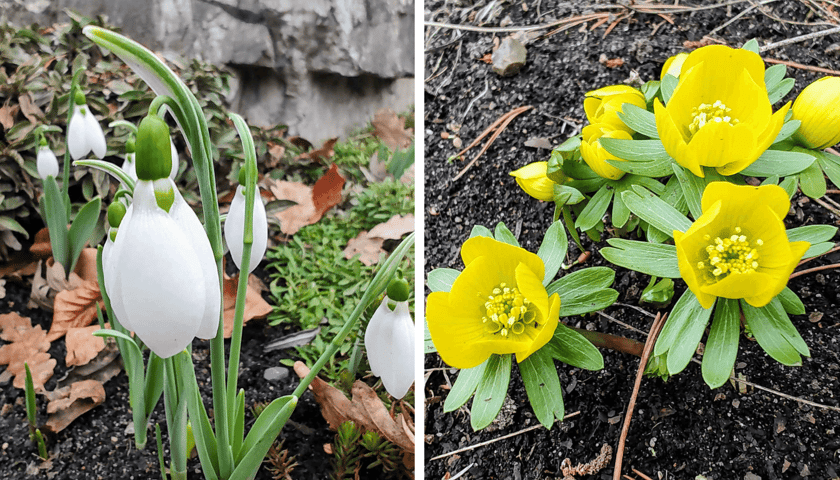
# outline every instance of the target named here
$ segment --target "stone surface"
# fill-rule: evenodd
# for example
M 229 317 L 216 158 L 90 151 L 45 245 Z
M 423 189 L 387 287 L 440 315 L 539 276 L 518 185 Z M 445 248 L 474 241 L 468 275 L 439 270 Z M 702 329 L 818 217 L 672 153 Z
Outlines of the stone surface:
M 518 40 L 512 37 L 506 37 L 501 42 L 498 48 L 492 55 L 492 63 L 494 72 L 501 76 L 511 76 L 517 74 L 525 64 L 527 54 L 525 46 Z
M 263 376 L 267 381 L 276 382 L 282 381 L 289 377 L 290 373 L 288 368 L 283 367 L 273 367 L 266 369 Z
M 414 0 L 53 0 L 0 0 L 0 20 L 22 25 L 34 23 L 46 24 L 69 21 L 63 10 L 71 9 L 88 16 L 105 15 L 109 23 L 119 26 L 125 34 L 168 57 L 199 58 L 216 64 L 230 66 L 237 74 L 239 87 L 232 95 L 232 104 L 250 123 L 265 126 L 281 123 L 288 125 L 290 133 L 304 136 L 316 143 L 323 139 L 348 133 L 364 125 L 378 109 L 385 107 L 403 111 L 414 101 Z

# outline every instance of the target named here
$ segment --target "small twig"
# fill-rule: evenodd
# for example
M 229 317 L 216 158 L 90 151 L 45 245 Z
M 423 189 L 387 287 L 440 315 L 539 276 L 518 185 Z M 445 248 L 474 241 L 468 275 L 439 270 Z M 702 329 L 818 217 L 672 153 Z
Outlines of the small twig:
M 840 268 L 840 264 L 832 264 L 830 265 L 826 265 L 815 267 L 797 272 L 794 272 L 788 279 L 793 279 L 799 276 L 820 271 L 832 269 Z
M 508 113 L 507 116 L 492 135 L 476 156 L 454 177 L 452 181 L 456 181 L 466 173 L 489 148 L 495 140 L 518 115 L 532 108 L 531 106 L 523 106 Z
M 621 302 L 616 302 L 612 305 L 619 306 L 634 309 L 640 312 L 649 317 L 654 318 L 656 317 L 656 315 L 640 307 L 631 304 L 619 303 Z
M 653 480 L 652 478 L 646 475 L 638 470 L 634 468 L 631 468 L 634 474 L 641 476 L 644 480 Z
M 719 31 L 725 28 L 733 23 L 751 11 L 760 6 L 778 1 L 779 0 L 765 0 L 760 3 L 749 7 L 745 9 L 738 14 L 733 17 L 728 21 L 712 30 L 706 35 L 710 36 Z
M 448 480 L 456 480 L 456 479 L 461 477 L 462 476 L 470 469 L 476 464 L 471 462 L 468 466 L 457 473 L 453 476 L 448 478 L 450 479 Z
M 637 372 L 633 390 L 627 408 L 616 454 L 616 458 L 614 470 L 613 480 L 620 480 L 626 438 L 629 432 L 629 428 L 641 383 L 647 363 L 659 333 L 667 318 L 667 314 L 662 315 L 657 315 L 651 327 L 650 334 L 645 344 L 644 349 Z
M 509 438 L 517 436 L 542 427 L 542 424 L 538 424 L 533 426 L 490 440 L 466 447 L 450 452 L 433 457 L 428 461 L 438 460 L 457 454 L 484 446 Z M 563 421 L 581 414 L 579 410 L 564 417 Z
M 836 76 L 840 76 L 840 71 L 832 70 L 820 67 L 816 67 L 803 64 L 795 62 L 776 59 L 770 58 L 764 58 L 763 60 L 768 63 L 773 64 L 783 64 L 790 67 L 819 73 L 823 73 Z
M 424 22 L 424 26 L 430 26 L 449 29 L 486 33 L 507 33 L 522 32 L 549 29 L 565 23 L 578 22 L 581 20 L 589 20 L 607 17 L 608 19 L 608 14 L 591 14 L 574 17 L 570 17 L 545 24 L 529 26 L 507 27 L 483 27 L 468 25 L 463 25 L 435 22 Z
M 777 48 L 781 46 L 808 40 L 836 33 L 840 33 L 840 27 L 834 27 L 836 28 L 831 28 L 794 37 L 769 44 L 759 49 L 760 53 L 763 53 L 769 50 Z
M 475 102 L 481 98 L 486 95 L 489 90 L 489 82 L 486 78 L 485 83 L 485 89 L 471 100 L 462 115 L 461 120 L 461 124 L 468 113 L 473 106 Z
M 840 210 L 837 209 L 829 205 L 825 202 L 819 198 L 811 198 L 813 199 L 810 199 L 814 201 L 828 210 L 839 217 L 840 217 Z
M 797 267 L 804 265 L 806 263 L 819 258 L 826 255 L 839 251 L 840 251 L 840 246 L 838 246 L 824 253 L 814 257 L 800 261 Z
M 609 315 L 598 310 L 597 314 L 607 319 L 612 322 L 616 323 L 628 329 L 647 336 L 647 332 L 636 328 Z

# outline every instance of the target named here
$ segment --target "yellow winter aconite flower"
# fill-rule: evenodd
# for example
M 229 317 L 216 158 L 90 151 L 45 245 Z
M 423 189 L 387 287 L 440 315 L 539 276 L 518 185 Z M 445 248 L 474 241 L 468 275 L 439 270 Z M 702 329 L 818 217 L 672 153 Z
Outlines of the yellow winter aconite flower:
M 715 167 L 721 175 L 734 175 L 754 162 L 773 142 L 781 128 L 790 103 L 781 108 L 774 115 L 765 89 L 763 61 L 756 53 L 719 45 L 712 45 L 695 50 L 686 59 L 681 69 L 679 82 L 666 107 L 657 99 L 654 103 L 657 130 L 666 151 L 679 164 L 700 177 L 704 176 L 702 167 Z
M 704 308 L 710 308 L 717 297 L 741 299 L 758 308 L 766 305 L 784 289 L 789 277 L 810 244 L 804 241 L 789 242 L 783 220 L 790 207 L 789 199 L 785 191 L 777 185 L 754 186 L 739 186 L 726 182 L 713 182 L 706 187 L 701 202 L 703 213 L 685 233 L 673 231 L 681 276 Z
M 661 71 L 660 78 L 661 80 L 667 73 L 675 77 L 679 78 L 681 71 L 682 66 L 689 54 L 684 52 L 683 52 L 669 58 L 665 62 Z
M 555 183 L 547 177 L 547 172 L 548 162 L 542 161 L 532 163 L 510 173 L 510 175 L 514 176 L 519 186 L 529 195 L 539 200 L 546 201 L 551 201 L 554 197 L 554 187 Z
M 479 236 L 466 240 L 460 252 L 466 268 L 454 280 L 450 292 L 434 292 L 428 295 L 426 317 L 431 337 L 443 361 L 451 366 L 464 369 L 478 366 L 494 354 L 516 354 L 517 361 L 521 362 L 549 342 L 558 324 L 560 299 L 556 293 L 550 297 L 542 284 L 544 273 L 544 263 L 538 256 L 523 249 L 486 237 Z
M 584 160 L 591 169 L 601 177 L 613 180 L 618 180 L 626 173 L 605 161 L 612 160 L 626 161 L 613 155 L 605 150 L 601 145 L 599 141 L 600 138 L 632 139 L 631 135 L 627 131 L 615 128 L 611 125 L 607 124 L 593 124 L 585 127 L 582 131 L 582 136 L 580 149 L 581 155 Z
M 821 150 L 832 146 L 840 142 L 840 100 L 840 77 L 823 77 L 807 86 L 799 95 L 793 105 L 793 119 L 800 120 L 802 124 L 795 134 L 795 138 L 801 143 L 807 147 Z
M 629 103 L 644 109 L 646 105 L 644 96 L 638 89 L 625 85 L 612 85 L 594 91 L 586 92 L 584 103 L 584 108 L 587 118 L 591 124 L 605 124 L 632 134 L 632 130 L 619 119 L 617 112 L 623 112 L 622 108 L 625 103 Z

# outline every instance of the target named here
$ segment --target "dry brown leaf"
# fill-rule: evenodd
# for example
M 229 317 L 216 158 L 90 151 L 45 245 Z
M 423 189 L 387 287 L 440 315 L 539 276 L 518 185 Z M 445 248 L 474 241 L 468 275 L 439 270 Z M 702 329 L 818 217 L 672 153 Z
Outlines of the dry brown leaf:
M 287 235 L 292 235 L 305 226 L 313 224 L 320 220 L 325 212 L 341 201 L 341 192 L 345 181 L 338 171 L 334 164 L 311 188 L 299 182 L 274 181 L 269 187 L 272 194 L 279 200 L 290 200 L 297 204 L 275 214 L 281 224 L 281 231 Z
M 404 129 L 405 123 L 392 109 L 384 109 L 377 112 L 376 113 L 372 122 L 374 129 L 373 135 L 379 139 L 392 150 L 403 149 L 411 145 L 412 137 L 412 129 Z
M 361 166 L 361 169 L 366 178 L 370 182 L 381 182 L 390 176 L 389 172 L 387 170 L 387 166 L 386 162 L 380 159 L 377 150 L 371 157 L 367 168 Z
M 7 381 L 14 376 L 14 387 L 23 389 L 25 382 L 25 373 L 24 362 L 29 364 L 36 390 L 42 390 L 45 382 L 51 378 L 56 362 L 47 352 L 50 347 L 50 343 L 46 338 L 46 333 L 39 325 L 33 328 L 28 318 L 22 317 L 16 314 L 7 314 L 0 317 L 2 324 L 2 339 L 11 342 L 0 347 L 0 365 L 7 365 L 6 369 L 0 377 L 3 381 Z
M 110 379 L 119 374 L 121 370 L 120 354 L 119 349 L 115 341 L 106 341 L 105 348 L 93 359 L 85 365 L 75 367 L 63 378 L 58 383 L 57 388 L 63 387 L 84 380 L 95 380 L 103 384 L 107 383 Z
M 43 259 L 49 258 L 52 254 L 49 232 L 48 228 L 44 227 L 36 233 L 33 244 L 30 248 L 30 251 L 35 257 Z
M 68 367 L 75 366 L 85 365 L 98 355 L 105 347 L 105 342 L 102 337 L 94 336 L 93 333 L 100 329 L 99 324 L 81 328 L 72 327 L 67 331 L 65 340 L 67 352 L 65 362 Z
M 58 293 L 55 299 L 53 320 L 48 337 L 51 342 L 64 335 L 69 329 L 85 327 L 91 324 L 96 317 L 97 304 L 104 310 L 104 305 L 98 283 L 94 281 L 87 281 L 74 290 L 66 290 Z
M 105 401 L 105 391 L 102 383 L 95 380 L 84 380 L 56 390 L 52 393 L 47 409 L 49 417 L 44 427 L 48 432 L 57 433 L 66 428 L 72 421 L 101 403 Z
M 76 264 L 74 272 L 82 281 L 98 281 L 96 260 L 97 258 L 97 248 L 84 248 L 81 252 Z
M 415 230 L 415 219 L 413 214 L 405 215 L 394 215 L 387 221 L 377 225 L 372 228 L 368 234 L 372 237 L 376 237 L 385 239 L 396 240 L 402 238 L 402 236 Z
M 224 303 L 225 307 L 224 316 L 224 338 L 230 338 L 232 334 L 234 324 L 236 293 L 238 284 L 239 274 L 232 277 L 225 275 L 224 282 Z M 272 307 L 264 300 L 258 291 L 251 286 L 253 275 L 250 275 L 246 292 L 243 325 L 253 318 L 264 318 L 272 311 Z
M 385 239 L 373 237 L 366 231 L 362 231 L 354 238 L 349 240 L 343 252 L 346 259 L 351 259 L 358 255 L 361 262 L 365 265 L 370 266 L 378 263 L 380 256 L 384 251 L 382 247 Z
M 0 107 L 0 125 L 2 125 L 4 129 L 9 130 L 14 126 L 14 118 L 19 109 L 19 105 L 10 105 L 10 100 L 7 100 L 3 106 L 4 107 Z
M 310 150 L 314 148 L 314 145 L 308 140 L 302 137 L 298 136 L 292 136 L 287 139 L 291 144 L 303 150 Z
M 26 118 L 34 125 L 38 125 L 42 122 L 38 119 L 44 117 L 44 114 L 38 106 L 34 104 L 29 93 L 22 94 L 18 98 L 21 111 Z
M 31 321 L 28 317 L 23 317 L 19 314 L 15 312 L 11 312 L 6 314 L 0 314 L 0 338 L 8 342 L 13 342 L 19 339 L 27 332 L 32 329 Z
M 267 146 L 269 157 L 265 164 L 265 167 L 272 169 L 278 166 L 284 155 L 286 150 L 285 146 L 270 142 L 268 141 Z
M 53 305 L 56 295 L 61 291 L 74 289 L 81 285 L 84 281 L 77 273 L 71 272 L 69 278 L 65 278 L 64 267 L 51 258 L 44 262 L 39 263 L 32 281 L 32 287 L 28 306 L 31 308 L 40 307 L 49 311 L 53 311 Z
M 302 159 L 310 159 L 319 162 L 324 162 L 334 155 L 334 145 L 337 143 L 338 137 L 333 137 L 333 138 L 326 140 L 322 146 L 318 149 L 299 154 L 295 159 L 297 160 Z
M 0 269 L 0 278 L 7 278 L 20 281 L 25 277 L 34 275 L 37 269 L 38 262 L 31 253 L 23 251 L 15 253 L 10 257 L 8 262 L 3 265 Z
M 358 380 L 353 384 L 352 393 L 352 401 L 345 396 L 342 392 L 319 378 L 315 377 L 309 387 L 321 407 L 322 414 L 332 430 L 336 430 L 339 425 L 347 420 L 351 420 L 366 431 L 376 431 L 403 450 L 404 455 L 413 455 L 414 449 L 414 433 L 406 431 L 401 425 L 408 422 L 399 415 L 394 420 L 374 390 L 365 383 Z M 310 369 L 299 360 L 294 366 L 294 370 L 300 378 L 304 378 Z

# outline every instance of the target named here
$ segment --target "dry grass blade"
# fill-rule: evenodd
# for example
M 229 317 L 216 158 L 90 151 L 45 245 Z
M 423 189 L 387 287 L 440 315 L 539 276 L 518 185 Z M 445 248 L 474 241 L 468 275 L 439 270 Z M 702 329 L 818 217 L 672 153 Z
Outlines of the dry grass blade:
M 456 181 L 466 173 L 489 148 L 495 140 L 517 116 L 534 107 L 530 106 L 522 106 L 507 113 L 494 123 L 496 126 L 501 119 L 501 123 L 481 150 L 470 162 L 467 166 L 466 166 L 453 178 L 453 182 Z M 491 125 L 481 136 L 485 136 L 492 127 Z
M 840 71 L 827 69 L 826 68 L 811 66 L 795 62 L 789 61 L 770 58 L 766 58 L 762 59 L 767 63 L 774 64 L 783 64 L 790 67 L 813 72 L 829 74 L 829 75 L 840 76 Z
M 616 454 L 616 460 L 614 469 L 613 480 L 620 480 L 624 449 L 627 435 L 629 431 L 630 423 L 644 372 L 649 358 L 659 333 L 667 318 L 667 314 L 661 315 L 657 314 L 652 325 L 640 362 L 635 381 L 634 386 L 628 405 Z

